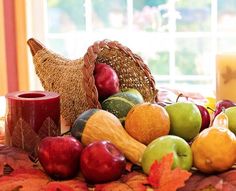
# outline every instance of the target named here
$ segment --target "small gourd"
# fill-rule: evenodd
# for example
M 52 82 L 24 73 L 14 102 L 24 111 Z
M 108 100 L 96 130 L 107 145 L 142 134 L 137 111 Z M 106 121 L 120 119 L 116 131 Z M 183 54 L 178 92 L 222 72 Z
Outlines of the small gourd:
M 141 160 L 143 153 L 146 148 L 146 146 L 133 138 L 126 132 L 119 120 L 116 116 L 109 112 L 104 110 L 98 109 L 89 109 L 81 114 L 75 121 L 71 129 L 71 135 L 80 140 L 82 144 L 87 145 L 93 142 L 102 140 L 106 140 L 111 142 L 119 148 L 123 152 L 127 159 L 129 159 L 133 164 L 141 165 Z

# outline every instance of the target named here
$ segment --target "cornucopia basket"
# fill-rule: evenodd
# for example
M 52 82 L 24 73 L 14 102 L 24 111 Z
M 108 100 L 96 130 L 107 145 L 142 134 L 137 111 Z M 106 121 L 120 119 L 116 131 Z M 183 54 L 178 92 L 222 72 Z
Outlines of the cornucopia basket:
M 145 101 L 150 102 L 157 101 L 157 95 L 158 91 L 155 87 L 155 83 L 150 71 L 143 61 L 142 58 L 135 54 L 128 48 L 120 44 L 119 42 L 106 40 L 96 42 L 87 49 L 87 51 L 83 57 L 75 60 L 67 59 L 49 50 L 44 45 L 32 38 L 27 41 L 32 54 L 36 72 L 45 90 L 59 93 L 61 97 L 61 112 L 62 116 L 66 121 L 68 125 L 72 124 L 79 114 L 90 108 L 101 108 L 98 97 L 98 93 L 95 84 L 94 76 L 93 75 L 95 64 L 101 62 L 108 64 L 116 71 L 119 79 L 120 89 L 135 88 L 143 95 Z

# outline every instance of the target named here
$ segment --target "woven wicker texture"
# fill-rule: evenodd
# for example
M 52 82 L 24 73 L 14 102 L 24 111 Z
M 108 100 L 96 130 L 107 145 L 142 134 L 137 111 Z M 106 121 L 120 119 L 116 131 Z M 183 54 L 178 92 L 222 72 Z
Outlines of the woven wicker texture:
M 94 67 L 96 63 L 103 62 L 110 65 L 116 72 L 118 76 L 120 84 L 120 89 L 133 88 L 137 89 L 143 96 L 145 101 L 152 102 L 157 101 L 157 91 L 154 80 L 147 66 L 144 64 L 142 59 L 128 48 L 115 41 L 111 41 L 105 40 L 96 42 L 90 46 L 85 54 L 82 58 L 75 60 L 69 60 L 45 48 L 41 43 L 34 39 L 29 39 L 28 41 L 33 57 L 36 72 L 45 90 L 57 92 L 61 95 L 61 114 L 68 124 L 72 124 L 79 114 L 90 108 L 101 108 L 100 104 L 98 100 L 98 95 L 93 75 Z

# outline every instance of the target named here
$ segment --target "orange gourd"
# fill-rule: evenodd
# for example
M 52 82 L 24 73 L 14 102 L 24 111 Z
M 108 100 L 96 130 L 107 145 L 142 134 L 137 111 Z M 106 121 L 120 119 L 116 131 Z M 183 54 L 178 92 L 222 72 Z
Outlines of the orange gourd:
M 152 141 L 157 138 L 168 134 L 170 130 L 170 121 L 169 116 L 165 108 L 157 104 L 147 103 L 142 103 L 134 106 L 133 107 L 129 112 L 126 118 L 125 123 L 125 128 L 128 133 L 134 138 L 144 144 L 147 145 Z

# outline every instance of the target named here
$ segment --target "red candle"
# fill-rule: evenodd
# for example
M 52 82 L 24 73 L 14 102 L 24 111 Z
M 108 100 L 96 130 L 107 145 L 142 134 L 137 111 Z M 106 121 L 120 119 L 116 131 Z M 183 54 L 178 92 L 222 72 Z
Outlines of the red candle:
M 7 107 L 6 115 L 5 134 L 5 143 L 8 145 L 22 148 L 31 154 L 36 156 L 36 147 L 40 140 L 41 139 L 47 136 L 55 136 L 60 135 L 60 99 L 59 94 L 53 92 L 39 91 L 23 91 L 17 92 L 10 93 L 6 95 Z

